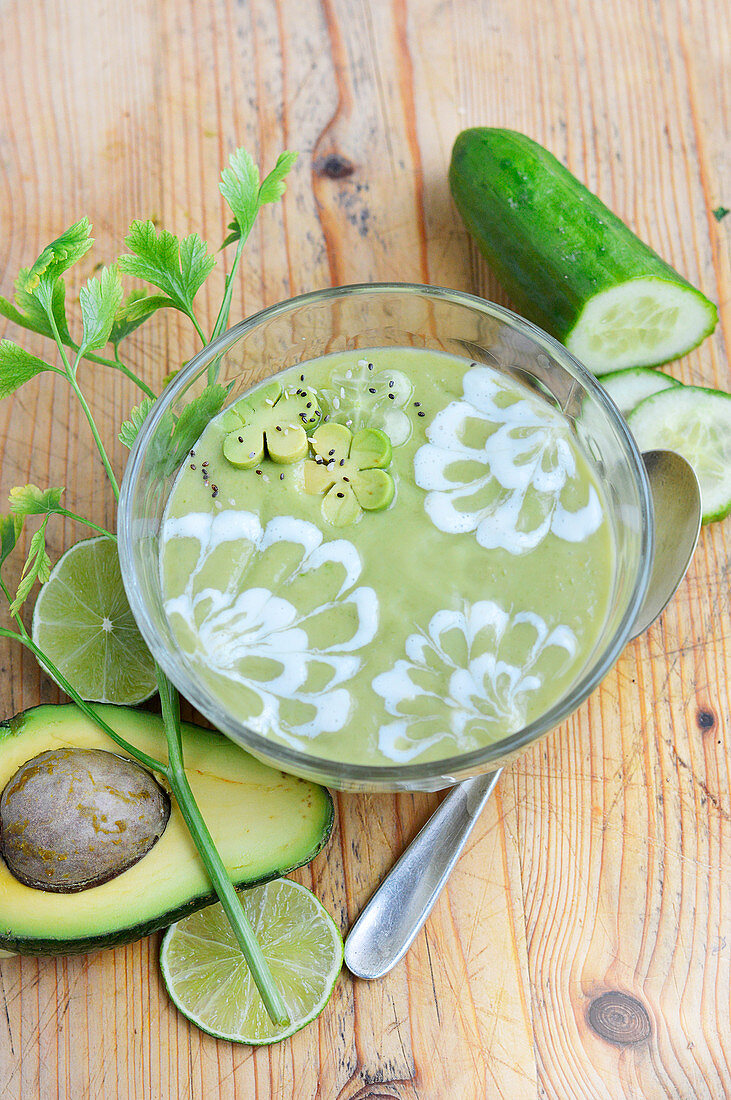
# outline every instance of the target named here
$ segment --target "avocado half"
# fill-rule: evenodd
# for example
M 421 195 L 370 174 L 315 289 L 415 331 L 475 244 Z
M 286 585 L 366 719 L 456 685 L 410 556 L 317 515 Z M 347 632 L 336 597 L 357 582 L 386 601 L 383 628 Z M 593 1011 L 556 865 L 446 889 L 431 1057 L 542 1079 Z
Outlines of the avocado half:
M 173 797 L 170 816 L 162 836 L 138 862 L 107 882 L 73 893 L 55 893 L 29 887 L 14 877 L 0 858 L 0 949 L 31 956 L 76 954 L 133 942 L 215 901 L 205 869 Z M 197 802 L 234 885 L 249 887 L 284 874 L 312 860 L 328 840 L 333 824 L 333 801 L 326 788 L 273 769 L 252 757 L 221 735 L 184 722 L 182 736 L 186 773 Z M 45 751 L 67 747 L 112 750 L 119 755 L 126 755 L 72 704 L 37 706 L 0 725 L 0 792 L 24 762 Z M 101 717 L 130 743 L 161 760 L 166 759 L 166 741 L 161 717 L 125 707 L 94 705 Z

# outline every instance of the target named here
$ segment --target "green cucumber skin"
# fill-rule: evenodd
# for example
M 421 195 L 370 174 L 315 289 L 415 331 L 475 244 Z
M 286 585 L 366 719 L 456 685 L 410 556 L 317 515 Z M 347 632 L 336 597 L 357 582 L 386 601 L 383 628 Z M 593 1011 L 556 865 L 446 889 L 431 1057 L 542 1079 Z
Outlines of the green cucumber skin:
M 126 945 L 167 927 L 181 919 L 217 901 L 217 895 L 211 893 L 193 899 L 183 905 L 147 921 L 105 935 L 68 939 L 18 938 L 0 933 L 0 949 L 27 956 L 60 956 L 80 954 Z M 238 888 L 251 888 L 283 876 L 314 859 L 325 846 L 330 837 L 334 820 L 334 804 L 330 792 L 326 791 L 328 798 L 326 819 L 321 840 L 310 853 L 293 865 L 274 870 L 264 876 L 254 880 L 232 879 L 233 885 Z
M 460 132 L 454 144 L 449 172 L 450 190 L 467 229 L 517 309 L 536 324 L 565 343 L 587 302 L 599 293 L 638 277 L 658 278 L 683 287 L 707 302 L 712 320 L 707 334 L 715 328 L 716 307 L 650 248 L 548 151 L 522 133 L 494 128 L 475 128 Z

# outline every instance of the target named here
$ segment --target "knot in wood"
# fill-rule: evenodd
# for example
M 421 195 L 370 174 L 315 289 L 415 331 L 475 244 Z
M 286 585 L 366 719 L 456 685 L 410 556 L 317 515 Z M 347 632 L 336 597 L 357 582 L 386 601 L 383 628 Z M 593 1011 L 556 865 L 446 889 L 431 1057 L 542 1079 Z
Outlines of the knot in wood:
M 697 724 L 700 729 L 705 731 L 713 728 L 715 724 L 715 718 L 712 712 L 705 709 L 700 709 L 697 711 L 696 718 Z
M 651 1033 L 650 1017 L 646 1009 L 639 1000 L 620 991 L 610 991 L 599 996 L 591 1002 L 588 1012 L 588 1022 L 592 1029 L 605 1041 L 622 1046 L 633 1045 L 647 1040 Z
M 354 164 L 348 159 L 336 153 L 320 158 L 315 162 L 315 170 L 318 175 L 334 180 L 346 178 L 353 174 L 355 170 Z

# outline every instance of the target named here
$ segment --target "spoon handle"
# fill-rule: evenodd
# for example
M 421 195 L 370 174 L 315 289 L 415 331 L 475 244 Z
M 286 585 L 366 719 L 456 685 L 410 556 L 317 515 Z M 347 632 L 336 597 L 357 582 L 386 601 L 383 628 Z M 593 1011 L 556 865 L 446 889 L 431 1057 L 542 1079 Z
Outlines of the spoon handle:
M 352 973 L 366 979 L 381 978 L 401 960 L 426 920 L 456 862 L 481 811 L 501 775 L 499 771 L 470 779 L 457 785 L 443 801 L 382 882 L 351 929 L 345 944 L 345 962 Z

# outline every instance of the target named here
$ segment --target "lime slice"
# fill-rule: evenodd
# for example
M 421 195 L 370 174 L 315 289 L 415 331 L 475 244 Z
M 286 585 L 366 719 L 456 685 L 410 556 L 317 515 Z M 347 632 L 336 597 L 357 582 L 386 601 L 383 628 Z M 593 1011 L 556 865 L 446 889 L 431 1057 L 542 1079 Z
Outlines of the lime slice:
M 156 690 L 155 663 L 138 630 L 126 597 L 121 575 L 116 543 L 104 536 L 78 542 L 62 555 L 39 594 L 33 614 L 32 639 L 86 701 L 124 705 L 136 704 L 148 699 Z
M 255 1045 L 275 1043 L 292 1035 L 320 1014 L 330 997 L 343 962 L 343 941 L 333 919 L 309 890 L 290 879 L 278 879 L 238 893 L 287 1008 L 291 1023 L 281 1028 L 271 1022 L 220 903 L 212 905 L 172 925 L 164 937 L 161 949 L 162 975 L 171 998 L 180 1012 L 199 1028 L 219 1038 Z
M 696 474 L 700 485 L 704 523 L 722 519 L 731 512 L 731 394 L 701 387 L 680 386 L 667 389 L 645 399 L 628 415 L 627 422 L 641 450 L 665 449 L 675 451 L 689 462 Z

